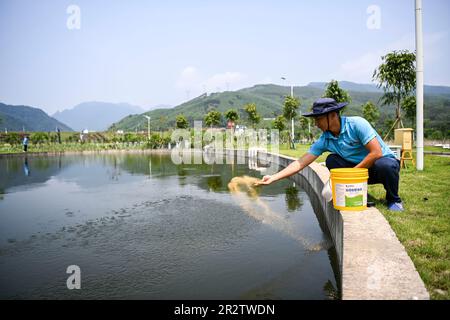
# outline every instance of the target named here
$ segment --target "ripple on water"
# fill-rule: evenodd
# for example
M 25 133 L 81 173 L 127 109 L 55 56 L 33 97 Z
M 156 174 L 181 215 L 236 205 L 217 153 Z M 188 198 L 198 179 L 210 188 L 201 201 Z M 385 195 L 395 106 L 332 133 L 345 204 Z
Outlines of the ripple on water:
M 0 255 L 4 263 L 0 264 L 1 283 L 5 284 L 4 290 L 0 289 L 0 297 L 8 298 L 17 293 L 17 297 L 28 298 L 76 297 L 76 293 L 71 292 L 59 285 L 66 274 L 60 272 L 73 263 L 83 267 L 84 275 L 92 277 L 88 280 L 92 287 L 83 290 L 83 298 L 128 297 L 138 295 L 148 297 L 160 297 L 171 277 L 196 268 L 196 260 L 202 255 L 217 249 L 225 250 L 246 238 L 250 230 L 258 226 L 255 220 L 242 213 L 239 207 L 229 205 L 212 200 L 196 199 L 190 196 L 180 196 L 175 198 L 143 203 L 130 208 L 122 208 L 115 211 L 127 215 L 115 220 L 114 215 L 90 221 L 80 225 L 65 227 L 55 233 L 35 235 L 24 241 L 12 243 L 0 249 Z M 20 278 L 30 283 L 17 292 L 10 287 Z M 42 270 L 41 278 L 38 279 L 36 270 Z M 25 261 L 34 261 L 31 265 Z

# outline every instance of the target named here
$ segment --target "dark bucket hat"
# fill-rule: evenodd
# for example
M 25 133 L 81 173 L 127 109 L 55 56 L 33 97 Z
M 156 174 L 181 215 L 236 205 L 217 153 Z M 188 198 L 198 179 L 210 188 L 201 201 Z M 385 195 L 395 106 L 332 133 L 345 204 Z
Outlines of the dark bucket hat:
M 313 105 L 312 112 L 304 114 L 301 116 L 308 117 L 314 117 L 323 115 L 333 111 L 337 111 L 348 105 L 348 102 L 338 103 L 333 99 L 331 98 L 321 98 L 317 100 L 313 103 Z

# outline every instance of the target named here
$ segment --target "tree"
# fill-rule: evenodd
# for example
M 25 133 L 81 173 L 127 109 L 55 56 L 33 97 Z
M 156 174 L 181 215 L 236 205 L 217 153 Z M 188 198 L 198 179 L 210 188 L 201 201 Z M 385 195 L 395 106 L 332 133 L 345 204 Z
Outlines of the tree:
M 254 127 L 261 121 L 261 117 L 257 112 L 257 108 L 255 103 L 249 103 L 245 105 L 244 108 L 248 116 L 249 121 L 251 122 Z
M 164 146 L 163 141 L 163 139 L 161 135 L 157 133 L 152 133 L 152 134 L 149 140 L 147 141 L 146 146 L 151 149 L 156 149 L 160 148 Z
M 286 120 L 283 115 L 278 115 L 272 123 L 272 127 L 273 129 L 277 129 L 279 132 L 279 137 L 281 141 L 281 143 L 285 143 L 290 140 L 289 139 L 290 134 L 286 131 L 284 131 L 286 127 L 286 123 L 285 122 Z
M 375 105 L 370 101 L 367 102 L 367 103 L 362 106 L 363 114 L 364 118 L 373 126 L 371 127 L 375 127 L 376 123 L 378 120 L 380 115 L 379 111 Z
M 227 122 L 231 122 L 232 124 L 232 128 L 234 131 L 234 126 L 235 122 L 239 119 L 239 115 L 237 111 L 233 109 L 230 109 L 224 113 L 225 117 L 227 120 Z
M 306 136 L 308 141 L 311 142 L 313 137 L 312 138 L 311 129 L 311 118 L 303 117 L 301 117 L 299 121 L 301 130 L 305 133 L 305 137 Z
M 403 127 L 401 112 L 401 104 L 402 100 L 409 96 L 414 92 L 416 84 L 415 55 L 407 50 L 401 51 L 393 51 L 382 57 L 383 63 L 373 72 L 373 80 L 378 81 L 377 88 L 383 88 L 384 93 L 381 99 L 383 105 L 395 104 L 396 117 L 392 127 L 389 130 L 385 138 L 386 139 L 392 129 L 397 125 L 397 127 Z
M 391 119 L 392 118 L 387 118 L 386 120 L 385 118 L 382 129 L 380 133 L 381 134 L 385 136 L 385 139 L 388 136 L 389 130 L 390 132 L 393 127 L 394 123 L 395 120 Z
M 187 129 L 189 126 L 189 124 L 186 118 L 183 114 L 180 114 L 176 116 L 176 127 L 179 129 Z
M 293 122 L 292 120 L 296 117 L 298 108 L 299 108 L 300 102 L 300 101 L 297 97 L 287 96 L 285 99 L 283 109 L 283 116 L 289 121 L 287 122 L 292 122 L 291 135 L 291 146 L 290 144 L 291 149 L 295 149 L 294 140 L 294 127 Z
M 221 119 L 221 113 L 215 110 L 211 110 L 213 111 L 208 112 L 204 119 L 206 125 L 211 127 L 220 123 Z
M 411 120 L 413 126 L 415 125 L 416 111 L 416 97 L 414 96 L 409 96 L 405 98 L 404 98 L 401 103 L 401 107 L 405 113 L 405 117 L 410 120 Z
M 123 138 L 124 142 L 131 143 L 138 142 L 139 140 L 139 138 L 137 134 L 129 133 L 125 133 L 125 134 Z
M 227 120 L 228 121 L 234 122 L 238 120 L 239 119 L 239 115 L 237 111 L 234 109 L 230 109 L 224 113 L 225 117 Z
M 286 120 L 283 115 L 278 115 L 272 123 L 272 128 L 279 130 L 280 132 L 284 130 L 286 126 L 285 124 L 285 120 Z
M 339 87 L 339 83 L 335 80 L 331 80 L 330 84 L 329 82 L 322 97 L 325 98 L 333 98 L 336 102 L 340 103 L 345 102 L 351 103 L 351 98 L 348 92 L 343 89 Z

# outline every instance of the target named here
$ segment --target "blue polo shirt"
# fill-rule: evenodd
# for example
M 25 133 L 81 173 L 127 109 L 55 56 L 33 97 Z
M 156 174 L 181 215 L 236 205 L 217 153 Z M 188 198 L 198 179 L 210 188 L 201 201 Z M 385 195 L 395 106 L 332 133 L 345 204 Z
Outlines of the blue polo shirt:
M 339 136 L 335 137 L 331 132 L 325 131 L 320 137 L 310 148 L 308 152 L 316 156 L 320 156 L 323 152 L 328 151 L 337 154 L 347 161 L 357 164 L 361 162 L 366 157 L 369 152 L 364 146 L 374 138 L 377 138 L 382 150 L 383 157 L 390 157 L 395 158 L 394 154 L 381 138 L 375 130 L 366 119 L 357 116 L 353 117 L 347 117 L 341 116 L 341 128 Z

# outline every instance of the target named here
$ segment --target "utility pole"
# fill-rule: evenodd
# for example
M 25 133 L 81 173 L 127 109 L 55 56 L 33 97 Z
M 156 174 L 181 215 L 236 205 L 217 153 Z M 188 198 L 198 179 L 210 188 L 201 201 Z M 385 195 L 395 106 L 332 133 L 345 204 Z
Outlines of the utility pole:
M 422 19 L 422 0 L 415 0 L 415 31 L 416 53 L 416 125 L 417 129 L 416 136 L 417 159 L 416 166 L 417 170 L 422 171 L 424 168 L 424 157 L 423 134 L 423 87 L 424 83 L 423 76 L 423 71 L 424 67 L 423 62 L 423 42 Z
M 146 115 L 142 115 L 148 120 L 148 140 L 150 140 L 150 123 L 151 117 Z
M 291 141 L 293 149 L 295 149 L 294 138 L 295 137 L 294 132 L 294 117 L 292 117 L 291 122 Z M 294 97 L 293 92 L 293 86 L 291 83 L 290 87 L 291 91 L 290 95 L 292 98 Z M 286 79 L 285 77 L 281 77 L 282 80 L 286 81 Z

